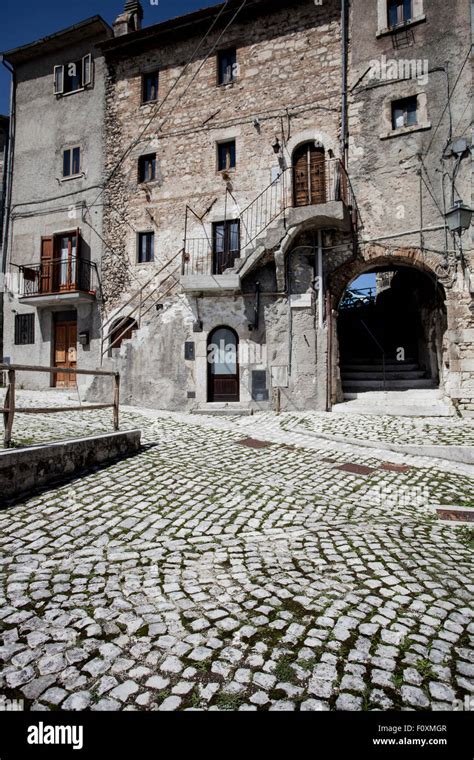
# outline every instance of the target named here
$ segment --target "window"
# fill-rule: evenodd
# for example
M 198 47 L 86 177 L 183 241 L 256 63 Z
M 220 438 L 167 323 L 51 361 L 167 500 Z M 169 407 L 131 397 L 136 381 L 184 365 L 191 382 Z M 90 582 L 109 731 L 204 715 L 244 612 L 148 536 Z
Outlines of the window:
M 35 318 L 33 313 L 29 314 L 19 314 L 15 315 L 15 340 L 14 338 L 15 345 L 25 345 L 34 344 L 35 340 L 34 335 L 34 322 Z
M 156 173 L 156 153 L 140 156 L 138 163 L 138 179 L 139 183 L 151 181 L 155 179 Z
M 218 143 L 217 147 L 218 155 L 218 170 L 223 171 L 236 167 L 236 145 L 235 140 L 226 142 Z
M 213 223 L 213 274 L 222 274 L 224 270 L 233 267 L 235 259 L 239 257 L 240 253 L 240 220 L 230 220 L 222 222 Z
M 63 151 L 63 177 L 68 177 L 75 176 L 80 174 L 80 147 L 77 146 L 72 148 L 68 148 Z
M 143 74 L 142 79 L 142 103 L 146 103 L 156 101 L 158 98 L 158 79 L 159 75 L 157 70 L 153 72 Z
M 235 81 L 237 77 L 237 68 L 236 49 L 232 48 L 218 53 L 217 59 L 218 73 L 217 71 L 219 85 L 224 85 L 229 84 Z
M 412 97 L 392 102 L 392 126 L 393 130 L 418 125 L 417 100 L 417 96 Z
M 154 261 L 154 232 L 139 232 L 138 235 L 138 263 L 146 263 Z
M 413 16 L 412 11 L 412 0 L 388 0 L 388 25 L 390 29 L 405 23 L 411 20 Z
M 81 59 L 61 65 L 54 66 L 54 94 L 59 95 L 77 91 L 82 89 L 92 84 L 92 59 L 90 53 Z

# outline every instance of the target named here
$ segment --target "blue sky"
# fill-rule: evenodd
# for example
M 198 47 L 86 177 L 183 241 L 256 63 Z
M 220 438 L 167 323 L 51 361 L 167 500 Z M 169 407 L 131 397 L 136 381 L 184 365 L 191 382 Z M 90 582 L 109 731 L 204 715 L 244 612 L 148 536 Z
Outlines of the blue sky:
M 101 15 L 108 23 L 112 23 L 125 4 L 124 0 L 1 0 L 0 51 L 5 51 L 18 46 L 29 43 L 60 30 L 96 14 Z M 150 25 L 201 8 L 217 4 L 220 0 L 160 0 L 158 5 L 151 5 L 150 0 L 141 0 L 144 10 L 144 25 Z M 9 109 L 10 76 L 4 66 L 0 64 L 0 113 L 7 114 Z

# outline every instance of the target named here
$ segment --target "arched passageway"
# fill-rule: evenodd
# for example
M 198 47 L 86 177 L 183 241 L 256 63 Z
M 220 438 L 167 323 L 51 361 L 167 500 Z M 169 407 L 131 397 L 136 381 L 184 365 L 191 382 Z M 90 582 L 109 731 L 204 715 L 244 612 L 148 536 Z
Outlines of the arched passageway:
M 412 266 L 393 265 L 370 269 L 374 276 L 373 288 L 360 288 L 360 280 L 353 281 L 346 289 L 338 307 L 337 335 L 339 348 L 339 365 L 343 392 L 347 394 L 375 390 L 401 390 L 438 388 L 442 377 L 442 350 L 443 336 L 447 326 L 444 288 L 434 278 Z

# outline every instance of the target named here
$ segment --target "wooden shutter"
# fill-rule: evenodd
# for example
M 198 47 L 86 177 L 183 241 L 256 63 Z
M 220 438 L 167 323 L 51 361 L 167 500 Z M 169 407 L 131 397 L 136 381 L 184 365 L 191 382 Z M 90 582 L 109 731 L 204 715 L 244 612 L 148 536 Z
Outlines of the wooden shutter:
M 310 173 L 311 195 L 311 205 L 326 203 L 325 177 L 325 156 L 324 149 L 311 146 L 310 153 Z
M 41 242 L 41 258 L 40 281 L 39 285 L 40 287 L 40 293 L 48 293 L 52 291 L 53 277 L 53 256 L 54 252 L 53 237 L 42 237 Z
M 58 95 L 63 94 L 64 90 L 64 66 L 60 65 L 54 67 L 54 94 Z
M 92 82 L 92 59 L 91 54 L 87 54 L 89 55 L 84 56 L 82 60 L 82 86 L 84 87 L 90 85 Z

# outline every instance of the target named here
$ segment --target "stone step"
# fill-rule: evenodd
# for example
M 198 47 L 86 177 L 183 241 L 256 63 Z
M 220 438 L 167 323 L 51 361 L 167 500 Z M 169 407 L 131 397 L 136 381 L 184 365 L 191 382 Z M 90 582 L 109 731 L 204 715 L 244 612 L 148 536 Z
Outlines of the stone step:
M 384 391 L 408 389 L 432 389 L 436 388 L 436 383 L 431 379 L 415 379 L 404 380 L 387 380 L 384 387 L 382 382 L 377 379 L 372 380 L 368 379 L 362 380 L 351 380 L 343 384 L 344 392 L 360 392 L 365 390 L 370 391 Z
M 341 371 L 343 374 L 347 372 L 370 372 L 374 371 L 379 372 L 383 372 L 383 365 L 379 363 L 380 364 L 349 364 L 341 366 Z M 385 365 L 386 372 L 399 371 L 399 370 L 408 371 L 412 371 L 419 370 L 419 365 L 416 363 L 408 363 L 399 362 L 395 363 L 389 363 Z
M 354 380 L 358 381 L 369 380 L 382 380 L 383 382 L 384 375 L 383 371 L 359 372 L 352 371 L 354 372 L 342 372 L 342 379 L 343 385 L 350 384 Z M 385 375 L 388 383 L 396 380 L 413 380 L 425 378 L 426 373 L 422 370 L 400 371 L 390 370 L 392 371 L 386 371 Z
M 361 400 L 372 403 L 381 403 L 385 404 L 389 401 L 396 403 L 408 404 L 433 403 L 440 401 L 445 402 L 445 396 L 439 387 L 434 389 L 409 389 L 397 391 L 385 391 L 347 392 L 343 395 L 346 401 L 355 400 Z

